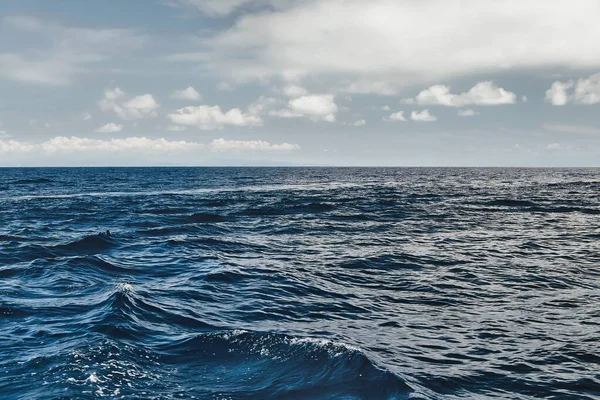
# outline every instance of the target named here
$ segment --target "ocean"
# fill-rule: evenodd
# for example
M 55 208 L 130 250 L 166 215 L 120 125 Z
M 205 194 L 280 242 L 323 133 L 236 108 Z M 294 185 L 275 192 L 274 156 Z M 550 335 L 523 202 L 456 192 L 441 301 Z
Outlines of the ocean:
M 0 399 L 267 399 L 600 399 L 600 169 L 400 168 L 0 168 Z

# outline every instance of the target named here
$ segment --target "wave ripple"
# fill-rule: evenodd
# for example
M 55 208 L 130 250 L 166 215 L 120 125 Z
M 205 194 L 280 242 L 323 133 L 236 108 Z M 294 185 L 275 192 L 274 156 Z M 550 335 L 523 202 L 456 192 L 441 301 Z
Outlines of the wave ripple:
M 600 200 L 598 196 L 599 169 L 243 168 L 111 168 L 53 169 L 0 169 L 0 394 L 2 399 L 91 399 L 95 398 L 160 399 L 187 398 L 218 399 L 535 399 L 600 399 L 599 305 L 600 297 Z

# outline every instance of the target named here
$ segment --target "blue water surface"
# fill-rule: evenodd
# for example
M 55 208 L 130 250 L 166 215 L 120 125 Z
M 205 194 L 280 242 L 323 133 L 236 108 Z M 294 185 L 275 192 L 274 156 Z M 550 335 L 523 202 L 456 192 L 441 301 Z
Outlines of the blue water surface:
M 0 399 L 90 399 L 99 397 L 133 399 L 539 399 L 600 399 L 600 169 L 286 168 L 43 168 L 39 169 L 0 169 Z

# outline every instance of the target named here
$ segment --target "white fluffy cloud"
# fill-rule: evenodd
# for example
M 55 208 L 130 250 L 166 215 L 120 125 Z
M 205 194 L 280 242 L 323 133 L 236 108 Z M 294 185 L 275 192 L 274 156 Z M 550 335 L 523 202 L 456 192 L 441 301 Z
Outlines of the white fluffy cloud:
M 552 84 L 551 88 L 546 91 L 545 96 L 545 100 L 553 105 L 557 106 L 561 106 L 567 104 L 571 97 L 568 93 L 568 90 L 572 88 L 574 84 L 570 81 L 565 83 L 557 81 Z
M 190 86 L 185 89 L 179 90 L 175 90 L 171 95 L 172 98 L 182 100 L 187 100 L 196 101 L 201 99 L 202 98 L 199 92 L 198 92 L 192 87 Z
M 557 106 L 561 106 L 571 102 L 581 104 L 590 105 L 600 103 L 600 73 L 597 73 L 587 78 L 579 78 L 576 83 L 572 81 L 563 82 L 559 81 L 555 81 L 552 85 L 550 89 L 546 91 L 545 101 Z
M 296 150 L 301 147 L 296 144 L 285 143 L 276 144 L 272 144 L 268 142 L 259 140 L 251 141 L 227 140 L 220 138 L 212 141 L 210 145 L 211 150 L 220 152 L 225 151 L 289 151 Z
M 420 112 L 415 111 L 411 112 L 411 118 L 413 121 L 426 122 L 432 122 L 437 120 L 437 116 L 432 115 L 427 109 Z
M 339 109 L 335 101 L 335 96 L 330 94 L 315 94 L 313 95 L 307 95 L 295 98 L 289 100 L 287 109 L 272 111 L 271 110 L 270 115 L 284 118 L 305 117 L 309 118 L 314 121 L 320 121 L 335 122 L 337 113 Z
M 100 133 L 111 133 L 123 131 L 122 130 L 124 126 L 122 124 L 108 123 L 100 127 L 94 131 Z
M 261 126 L 263 121 L 260 116 L 254 114 L 242 112 L 239 108 L 234 108 L 224 113 L 218 105 L 212 106 L 203 105 L 201 106 L 190 106 L 179 109 L 167 115 L 167 117 L 172 123 L 182 126 L 194 126 L 203 130 L 208 130 L 221 129 L 226 126 Z
M 383 119 L 385 120 L 394 121 L 400 121 L 404 122 L 407 121 L 404 115 L 404 111 L 397 111 L 399 112 L 393 113 L 388 117 Z
M 124 100 L 125 94 L 118 86 L 114 89 L 109 89 L 105 90 L 103 99 L 99 103 L 101 110 L 114 112 L 118 117 L 124 120 L 131 120 L 142 119 L 148 117 L 157 117 L 157 109 L 161 107 L 151 94 L 146 94 L 134 97 L 128 100 Z
M 289 101 L 289 106 L 292 111 L 304 115 L 316 118 L 321 118 L 328 121 L 335 121 L 335 114 L 338 110 L 338 107 L 335 102 L 333 95 L 326 94 L 322 95 L 308 95 L 293 99 Z
M 404 99 L 400 101 L 405 104 L 432 105 L 438 105 L 454 107 L 462 107 L 468 105 L 479 105 L 484 106 L 514 104 L 516 101 L 516 94 L 496 86 L 491 80 L 478 83 L 467 92 L 459 94 L 452 94 L 449 87 L 445 85 L 434 85 L 427 89 L 420 92 L 415 98 Z
M 417 83 L 426 83 L 457 77 L 504 72 L 508 70 L 555 67 L 576 68 L 600 68 L 600 55 L 596 45 L 600 40 L 600 26 L 597 20 L 597 0 L 580 0 L 575 7 L 571 0 L 528 0 L 525 8 L 523 0 L 431 0 L 425 1 L 399 0 L 323 0 L 319 1 L 298 1 L 278 12 L 251 13 L 237 19 L 231 28 L 215 36 L 202 52 L 207 60 L 203 66 L 240 79 L 261 79 L 272 76 L 291 77 L 313 76 L 336 77 L 348 84 L 350 92 L 392 93 L 399 87 Z M 241 5 L 224 2 L 222 12 L 227 12 Z M 202 1 L 202 8 L 210 3 L 214 10 L 217 3 Z M 241 0 L 234 3 L 248 3 Z

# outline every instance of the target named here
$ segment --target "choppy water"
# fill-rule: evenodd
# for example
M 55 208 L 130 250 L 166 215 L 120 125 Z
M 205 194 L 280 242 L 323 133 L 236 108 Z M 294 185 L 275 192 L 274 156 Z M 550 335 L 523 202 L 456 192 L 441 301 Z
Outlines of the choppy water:
M 107 397 L 133 399 L 459 399 L 600 398 L 600 170 L 230 168 L 176 168 L 168 169 L 0 169 L 0 399 L 59 399 Z

